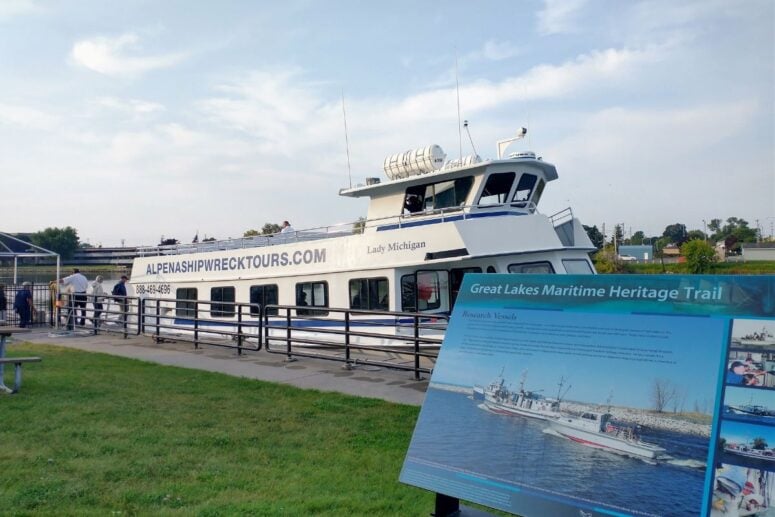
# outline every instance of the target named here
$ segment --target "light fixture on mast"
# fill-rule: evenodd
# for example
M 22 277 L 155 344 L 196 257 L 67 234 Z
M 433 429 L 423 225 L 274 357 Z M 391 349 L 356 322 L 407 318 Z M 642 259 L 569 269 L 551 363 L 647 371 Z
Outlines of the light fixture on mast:
M 502 159 L 503 153 L 510 143 L 524 138 L 527 132 L 527 128 L 521 127 L 518 131 L 516 136 L 508 139 L 502 140 L 497 141 L 497 159 Z

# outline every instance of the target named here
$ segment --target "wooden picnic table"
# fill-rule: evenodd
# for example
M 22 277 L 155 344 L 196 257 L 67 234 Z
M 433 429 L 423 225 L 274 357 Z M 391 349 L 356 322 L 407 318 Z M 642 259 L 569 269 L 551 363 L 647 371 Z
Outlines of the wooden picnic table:
M 6 340 L 10 335 L 30 332 L 30 328 L 26 328 L 7 326 L 0 326 L 0 393 L 4 392 L 10 394 L 19 392 L 21 384 L 21 368 L 23 363 L 30 362 L 41 362 L 41 357 L 23 357 L 5 358 L 5 348 Z M 15 370 L 15 380 L 13 389 L 8 387 L 4 384 L 4 368 L 5 364 L 14 364 Z

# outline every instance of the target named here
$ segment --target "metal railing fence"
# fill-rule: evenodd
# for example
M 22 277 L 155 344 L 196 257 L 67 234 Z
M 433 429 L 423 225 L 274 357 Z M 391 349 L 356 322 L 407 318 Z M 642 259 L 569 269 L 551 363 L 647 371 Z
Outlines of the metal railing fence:
M 367 365 L 412 371 L 416 380 L 431 372 L 448 322 L 448 316 L 422 313 L 363 310 L 345 308 L 284 305 L 261 305 L 246 303 L 128 296 L 60 294 L 57 300 L 56 291 L 50 291 L 48 286 L 33 286 L 33 298 L 40 316 L 33 323 L 94 334 L 112 333 L 124 336 L 148 335 L 158 343 L 169 341 L 190 342 L 197 349 L 203 345 L 235 349 L 239 355 L 248 351 L 257 352 L 264 348 L 269 353 L 286 355 L 289 360 L 304 357 L 342 362 L 347 367 Z M 21 286 L 5 287 L 9 310 L 6 315 L 6 324 L 16 324 L 19 316 L 12 313 L 13 297 Z
M 290 305 L 266 305 L 263 312 L 264 345 L 267 352 L 286 355 L 290 359 L 297 357 L 306 357 L 344 362 L 347 367 L 361 364 L 413 371 L 416 379 L 420 379 L 422 373 L 430 373 L 442 341 L 449 318 L 445 315 L 432 315 L 421 313 L 361 310 L 328 307 L 321 309 Z M 326 311 L 327 317 L 316 317 L 315 311 Z M 269 313 L 277 315 L 270 318 Z
M 239 355 L 244 350 L 260 351 L 261 347 L 261 307 L 256 304 L 232 302 L 218 302 L 187 299 L 176 299 L 147 297 L 143 299 L 144 307 L 141 320 L 143 333 L 151 336 L 158 342 L 169 340 L 192 342 L 197 349 L 201 344 L 236 349 Z

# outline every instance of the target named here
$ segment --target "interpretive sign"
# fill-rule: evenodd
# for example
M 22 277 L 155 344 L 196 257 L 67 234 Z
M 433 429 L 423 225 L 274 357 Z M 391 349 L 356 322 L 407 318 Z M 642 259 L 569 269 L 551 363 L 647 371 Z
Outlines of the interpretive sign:
M 496 275 L 470 274 L 465 276 L 399 480 L 445 495 L 528 516 L 679 515 L 747 515 L 775 507 L 775 276 L 589 275 Z

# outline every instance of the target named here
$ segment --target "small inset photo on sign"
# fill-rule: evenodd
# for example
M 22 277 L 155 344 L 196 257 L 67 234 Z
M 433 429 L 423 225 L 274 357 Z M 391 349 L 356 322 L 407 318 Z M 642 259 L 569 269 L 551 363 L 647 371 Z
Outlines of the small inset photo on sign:
M 759 469 L 727 464 L 723 464 L 715 470 L 710 516 L 715 517 L 742 516 L 757 515 L 755 516 L 770 516 L 775 515 L 775 475 L 771 472 Z
M 775 427 L 730 420 L 724 420 L 720 426 L 719 441 L 719 450 L 722 462 L 731 464 L 757 468 L 769 471 L 775 471 Z
M 733 350 L 744 350 L 766 352 L 771 352 L 775 354 L 775 321 L 770 320 L 748 319 L 733 319 L 732 334 L 730 348 Z
M 775 391 L 750 389 L 743 387 L 738 387 L 728 386 L 724 397 L 723 408 L 723 418 L 726 420 L 732 420 L 769 425 L 775 425 Z
M 755 352 L 736 350 L 730 350 L 728 358 L 725 379 L 726 385 L 737 386 L 742 386 L 762 388 L 775 388 L 775 352 Z

